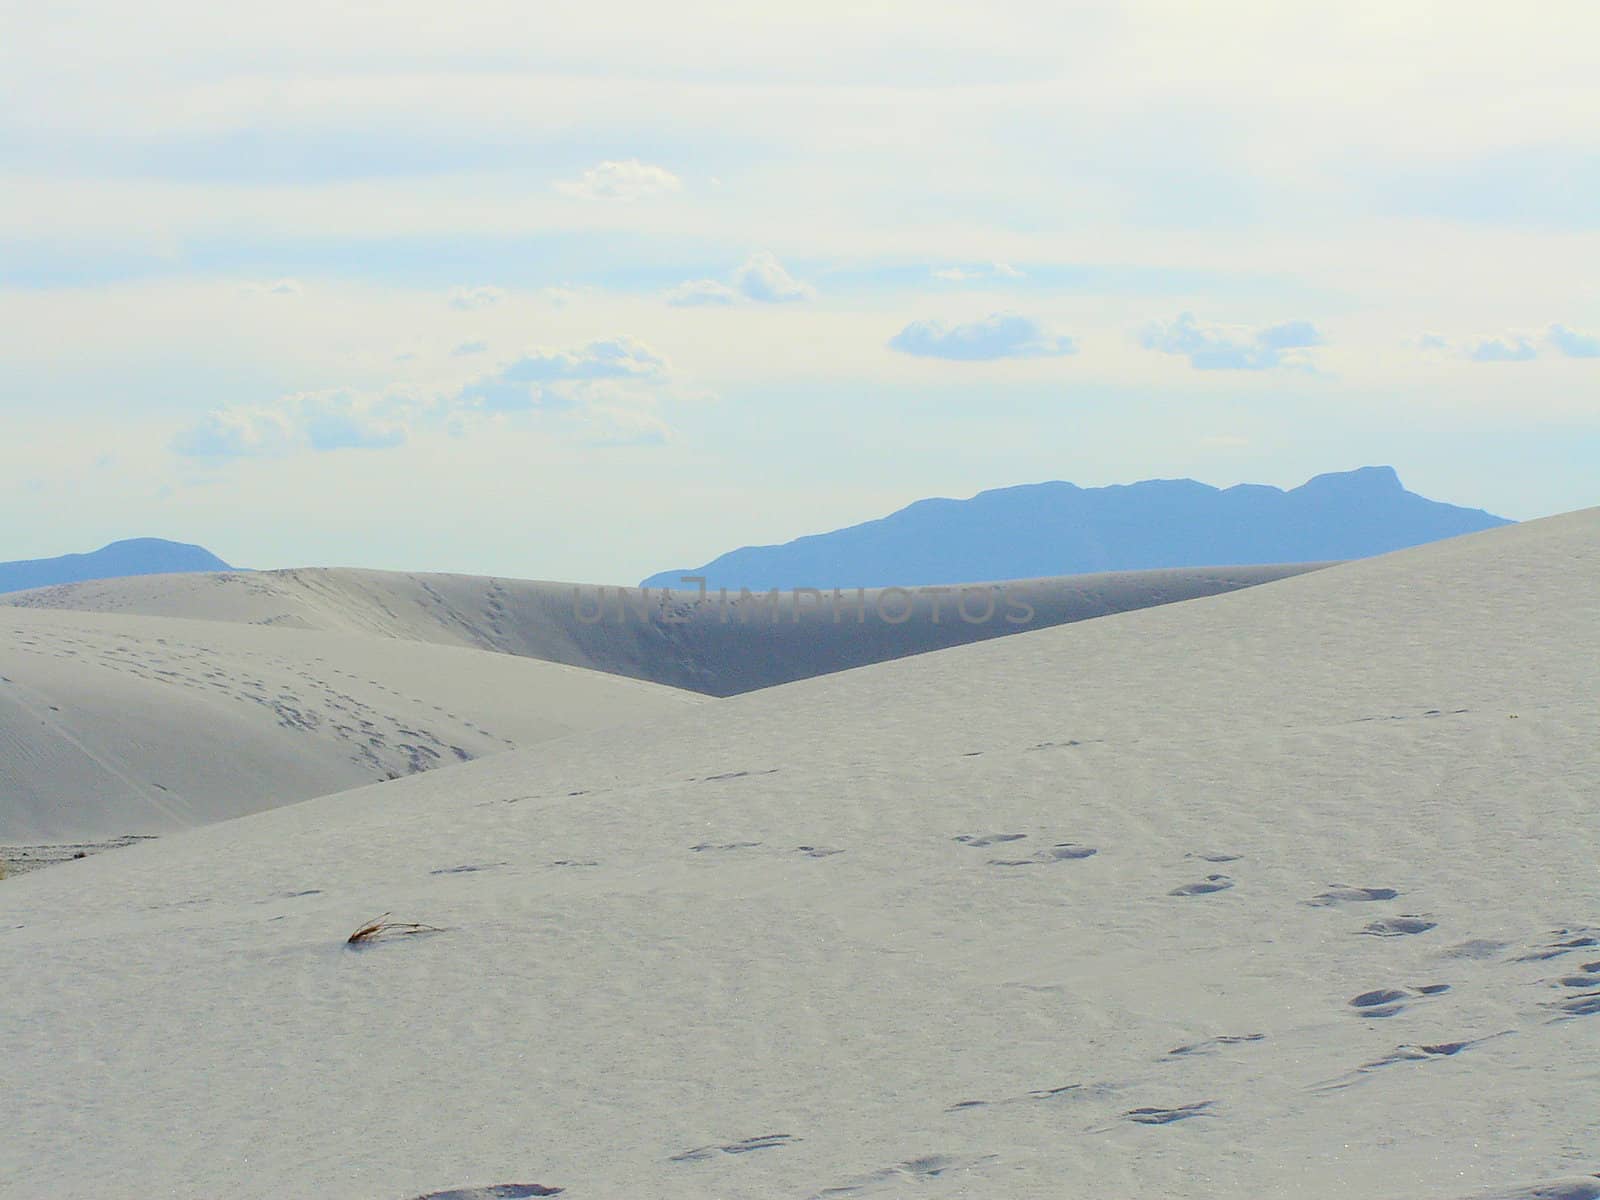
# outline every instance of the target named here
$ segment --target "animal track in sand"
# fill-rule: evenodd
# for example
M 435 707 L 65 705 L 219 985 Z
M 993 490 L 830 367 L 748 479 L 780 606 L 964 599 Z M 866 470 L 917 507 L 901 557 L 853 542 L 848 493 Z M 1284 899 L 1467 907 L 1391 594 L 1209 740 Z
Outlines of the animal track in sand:
M 507 865 L 504 861 L 491 863 L 477 864 L 468 864 L 431 870 L 429 875 L 443 875 L 473 873 L 488 870 Z
M 1234 885 L 1232 879 L 1226 875 L 1215 874 L 1207 876 L 1205 880 L 1180 886 L 1169 891 L 1167 895 L 1177 897 L 1188 897 L 1210 894 L 1231 889 Z
M 1407 914 L 1396 917 L 1376 920 L 1357 931 L 1358 935 L 1385 937 L 1403 936 L 1424 933 L 1437 927 L 1437 923 L 1419 915 Z
M 1221 864 L 1241 860 L 1241 855 L 1223 852 L 1192 852 L 1186 854 L 1184 858 L 1191 858 L 1215 864 Z
M 718 851 L 733 851 L 753 848 L 761 846 L 761 842 L 749 842 L 711 843 L 707 842 L 694 845 L 689 848 L 695 852 Z
M 803 845 L 796 847 L 797 851 L 809 857 L 816 858 L 823 858 L 843 853 L 843 849 Z
M 791 1135 L 780 1133 L 748 1138 L 726 1144 L 705 1146 L 682 1152 L 669 1158 L 670 1162 L 694 1162 L 707 1160 L 723 1154 L 737 1155 L 790 1145 L 802 1140 Z

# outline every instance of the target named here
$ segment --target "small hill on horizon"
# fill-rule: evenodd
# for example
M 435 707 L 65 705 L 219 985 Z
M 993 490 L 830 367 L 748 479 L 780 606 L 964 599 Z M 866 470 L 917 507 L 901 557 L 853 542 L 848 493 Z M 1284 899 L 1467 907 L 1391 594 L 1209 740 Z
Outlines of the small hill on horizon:
M 648 587 L 684 587 L 683 576 L 704 576 L 709 588 L 908 587 L 1152 569 L 1358 559 L 1514 523 L 1489 512 L 1433 501 L 1405 489 L 1392 466 L 1373 466 L 1318 476 L 1292 490 L 1248 483 L 1221 489 L 1192 480 L 1157 480 L 1087 489 L 1062 481 L 988 490 L 966 500 L 922 499 L 884 518 L 776 545 L 747 547 L 721 555 L 701 567 L 660 572 L 642 581 Z
M 137 538 L 116 541 L 90 553 L 70 554 L 52 558 L 0 562 L 0 594 L 70 583 L 131 576 L 238 570 L 201 546 L 155 538 Z

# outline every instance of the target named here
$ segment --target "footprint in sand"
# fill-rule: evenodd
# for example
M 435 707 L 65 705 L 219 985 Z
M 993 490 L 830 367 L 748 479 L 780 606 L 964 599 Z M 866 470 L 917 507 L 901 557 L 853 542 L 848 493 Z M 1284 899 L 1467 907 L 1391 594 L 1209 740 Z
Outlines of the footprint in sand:
M 1210 894 L 1231 889 L 1234 885 L 1232 879 L 1226 875 L 1215 874 L 1207 876 L 1205 880 L 1180 886 L 1169 891 L 1168 895 L 1176 897 L 1189 897 Z
M 951 840 L 976 848 L 980 848 L 1024 839 L 1028 835 L 1020 833 L 997 833 L 982 835 L 957 835 Z
M 802 1140 L 791 1135 L 779 1133 L 748 1138 L 726 1144 L 700 1147 L 671 1156 L 668 1161 L 679 1163 L 704 1161 L 722 1155 L 737 1155 L 789 1145 Z
M 1396 889 L 1384 887 L 1354 887 L 1336 884 L 1314 897 L 1304 902 L 1311 907 L 1327 907 L 1339 904 L 1384 901 L 1396 899 L 1400 894 Z
M 1067 861 L 1078 861 L 1094 856 L 1099 852 L 1097 848 L 1074 843 L 1060 843 L 1047 850 L 1043 850 L 1026 859 L 990 859 L 989 865 L 1005 867 L 1018 867 Z
M 1391 918 L 1376 920 L 1357 931 L 1358 935 L 1364 935 L 1380 937 L 1391 937 L 1413 935 L 1427 932 L 1437 927 L 1437 923 L 1419 915 L 1410 914 Z
M 1566 927 L 1553 931 L 1551 940 L 1512 960 L 1516 962 L 1543 961 L 1568 955 L 1578 951 L 1600 946 L 1600 932 L 1589 926 Z
M 561 1194 L 565 1189 L 558 1187 L 551 1187 L 535 1184 L 500 1184 L 477 1187 L 469 1187 L 429 1193 L 414 1198 L 414 1200 L 526 1200 L 533 1197 L 546 1197 Z
M 1171 1108 L 1153 1107 L 1141 1107 L 1123 1112 L 1123 1118 L 1130 1122 L 1143 1125 L 1167 1125 L 1198 1117 L 1214 1115 L 1209 1110 L 1216 1104 L 1212 1099 Z
M 981 1099 L 965 1100 L 950 1106 L 944 1110 L 949 1113 L 990 1107 L 994 1105 L 1008 1105 L 1044 1102 L 1069 1102 L 1102 1097 L 1115 1090 L 1114 1086 L 1101 1083 L 1075 1083 L 1048 1088 L 1038 1089 L 1022 1094 L 991 1101 Z
M 842 1185 L 826 1188 L 814 1195 L 810 1200 L 830 1200 L 878 1190 L 884 1185 L 891 1185 L 906 1181 L 920 1184 L 979 1167 L 993 1160 L 996 1156 L 990 1155 L 974 1159 L 962 1159 L 936 1154 L 911 1159 L 858 1178 Z
M 1559 1014 L 1556 1019 L 1561 1020 L 1571 1017 L 1600 1015 L 1600 959 L 1582 964 L 1576 972 L 1552 981 L 1555 986 L 1575 992 L 1547 1005 Z
M 1167 1057 L 1176 1057 L 1213 1054 L 1223 1046 L 1253 1043 L 1263 1041 L 1266 1035 L 1259 1033 L 1252 1033 L 1243 1035 L 1222 1035 L 1196 1043 L 1178 1047 L 1169 1051 Z
M 1356 1084 L 1374 1071 L 1397 1065 L 1430 1063 L 1453 1057 L 1469 1049 L 1500 1037 L 1506 1036 L 1512 1031 L 1506 1030 L 1480 1038 L 1427 1044 L 1401 1044 L 1385 1056 L 1363 1064 L 1342 1076 L 1312 1085 L 1310 1090 L 1322 1092 L 1341 1090 Z
M 1473 939 L 1448 948 L 1442 952 L 1442 957 L 1461 959 L 1483 960 L 1495 957 L 1509 946 L 1509 943 L 1483 939 Z
M 1551 1006 L 1561 1014 L 1561 1020 L 1570 1017 L 1600 1015 L 1600 990 L 1560 1001 Z
M 1434 984 L 1411 988 L 1389 988 L 1372 990 L 1358 995 L 1346 1002 L 1354 1011 L 1353 1015 L 1369 1018 L 1386 1018 L 1396 1015 L 1405 1010 L 1407 1001 L 1417 998 L 1441 994 L 1450 990 L 1450 986 L 1446 984 Z

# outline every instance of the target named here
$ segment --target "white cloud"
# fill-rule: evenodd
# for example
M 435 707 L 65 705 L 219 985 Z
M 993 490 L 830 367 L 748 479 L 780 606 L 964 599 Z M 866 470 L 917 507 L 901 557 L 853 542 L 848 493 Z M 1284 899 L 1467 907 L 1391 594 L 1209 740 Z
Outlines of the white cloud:
M 569 195 L 594 199 L 613 199 L 627 202 L 677 192 L 682 188 L 681 179 L 664 168 L 643 163 L 636 159 L 619 161 L 606 161 L 584 172 L 578 179 L 561 181 L 556 184 L 557 189 Z
M 610 446 L 663 444 L 671 432 L 659 409 L 663 399 L 676 399 L 668 361 L 644 344 L 626 336 L 595 340 L 571 349 L 537 349 L 482 375 L 451 393 L 431 397 L 399 390 L 373 395 L 342 388 L 292 394 L 270 404 L 237 406 L 212 410 L 170 440 L 170 449 L 182 458 L 217 464 L 243 459 L 279 458 L 299 453 L 398 447 L 423 429 L 465 437 L 487 422 L 541 412 L 560 422 L 551 428 L 582 444 Z M 487 348 L 483 342 L 458 345 L 456 355 L 477 354 Z
M 1478 363 L 1512 363 L 1533 361 L 1539 357 L 1539 335 L 1532 332 L 1510 332 L 1497 335 L 1481 337 L 1460 349 L 1461 356 Z M 1560 324 L 1552 324 L 1544 331 L 1543 340 L 1546 345 L 1565 357 L 1578 358 L 1600 358 L 1600 337 L 1585 334 Z M 1426 334 L 1419 342 L 1426 349 L 1447 350 L 1451 343 L 1436 335 Z
M 1448 339 L 1436 333 L 1429 332 L 1419 336 L 1417 344 L 1422 350 L 1436 350 L 1441 351 L 1448 350 L 1450 346 Z
M 1187 311 L 1171 321 L 1150 323 L 1140 332 L 1139 343 L 1146 349 L 1187 358 L 1192 368 L 1199 370 L 1266 370 L 1281 367 L 1309 367 L 1309 359 L 1301 351 L 1323 344 L 1325 338 L 1309 321 L 1297 320 L 1254 329 L 1203 323 Z
M 487 412 L 512 412 L 576 407 L 593 398 L 591 385 L 612 381 L 628 381 L 651 388 L 666 381 L 670 369 L 665 359 L 640 342 L 624 336 L 593 341 L 574 350 L 536 350 L 468 384 L 459 394 L 459 401 L 470 408 Z
M 487 342 L 480 340 L 474 340 L 461 343 L 455 346 L 451 352 L 453 357 L 462 357 L 475 355 L 487 352 L 489 346 Z
M 1518 362 L 1531 361 L 1537 357 L 1537 349 L 1529 339 L 1520 335 L 1511 334 L 1501 336 L 1481 338 L 1466 351 L 1466 356 L 1474 362 L 1487 363 Z
M 492 286 L 477 286 L 473 287 L 457 287 L 451 290 L 447 298 L 448 307 L 461 311 L 471 311 L 493 306 L 503 301 L 506 294 L 503 289 Z
M 411 402 L 403 398 L 365 396 L 345 389 L 293 394 L 270 406 L 244 406 L 214 410 L 174 437 L 170 447 L 182 457 L 213 461 L 247 458 L 276 457 L 303 450 L 324 452 L 347 449 L 383 449 L 405 443 Z
M 815 290 L 791 277 L 772 253 L 763 251 L 754 254 L 733 273 L 734 286 L 747 298 L 761 303 L 780 303 L 812 299 L 815 295 Z
M 983 266 L 951 267 L 934 269 L 931 275 L 937 279 L 949 282 L 973 282 L 1024 278 L 1023 272 L 1003 262 L 994 262 Z
M 676 307 L 724 306 L 738 303 L 742 294 L 732 286 L 713 279 L 686 281 L 666 294 L 666 304 Z
M 1069 336 L 1051 334 L 1035 320 L 1017 314 L 997 313 L 981 320 L 965 324 L 951 325 L 929 320 L 912 322 L 888 342 L 889 347 L 912 356 L 962 361 L 987 361 L 1010 358 L 1058 357 L 1077 353 L 1076 342 Z
M 1559 352 L 1568 357 L 1581 358 L 1600 358 L 1600 336 L 1582 334 L 1563 325 L 1558 324 L 1550 326 L 1547 332 L 1547 339 Z
M 675 307 L 726 306 L 746 301 L 758 303 L 786 303 L 814 299 L 816 294 L 814 288 L 793 278 L 772 253 L 764 251 L 753 254 L 730 274 L 731 283 L 709 278 L 687 281 L 666 293 L 666 303 Z

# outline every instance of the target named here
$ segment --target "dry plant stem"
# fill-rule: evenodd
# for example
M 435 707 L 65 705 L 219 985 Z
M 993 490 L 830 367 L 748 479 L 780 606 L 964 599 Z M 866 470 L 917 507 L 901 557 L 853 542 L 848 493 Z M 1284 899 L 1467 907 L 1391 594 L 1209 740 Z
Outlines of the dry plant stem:
M 347 944 L 360 944 L 385 935 L 404 935 L 443 931 L 440 927 L 410 922 L 390 922 L 385 919 L 391 914 L 385 913 L 363 925 L 348 937 Z

